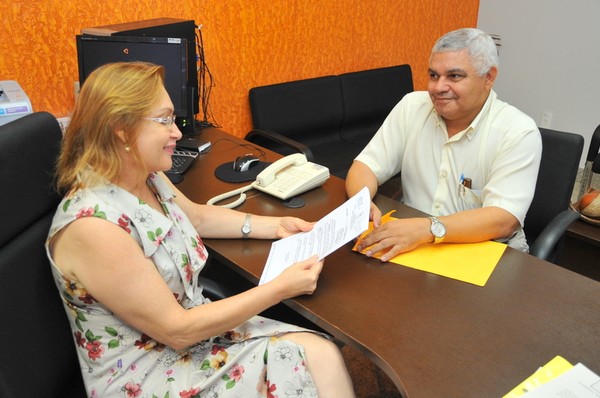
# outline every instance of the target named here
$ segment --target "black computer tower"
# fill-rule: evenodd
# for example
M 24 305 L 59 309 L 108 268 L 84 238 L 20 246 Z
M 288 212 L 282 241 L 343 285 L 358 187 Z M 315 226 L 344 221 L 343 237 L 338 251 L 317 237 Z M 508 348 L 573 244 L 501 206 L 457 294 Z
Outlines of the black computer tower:
M 183 134 L 187 135 L 195 133 L 195 116 L 199 111 L 198 75 L 197 68 L 196 35 L 196 26 L 194 20 L 186 20 L 166 17 L 118 24 L 86 28 L 81 30 L 82 35 L 109 36 L 135 36 L 177 38 L 186 38 L 188 49 L 188 115 L 178 115 L 178 124 Z

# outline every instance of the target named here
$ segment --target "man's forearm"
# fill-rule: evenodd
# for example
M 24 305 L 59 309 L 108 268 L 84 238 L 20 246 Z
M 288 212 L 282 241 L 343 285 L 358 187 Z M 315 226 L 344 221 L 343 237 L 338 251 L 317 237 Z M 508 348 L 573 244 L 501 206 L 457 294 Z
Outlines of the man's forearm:
M 447 231 L 446 241 L 458 243 L 485 241 L 486 240 L 506 238 L 510 237 L 519 227 L 519 222 L 512 214 L 505 210 L 498 207 L 485 207 L 483 208 L 463 211 L 439 218 L 445 223 Z

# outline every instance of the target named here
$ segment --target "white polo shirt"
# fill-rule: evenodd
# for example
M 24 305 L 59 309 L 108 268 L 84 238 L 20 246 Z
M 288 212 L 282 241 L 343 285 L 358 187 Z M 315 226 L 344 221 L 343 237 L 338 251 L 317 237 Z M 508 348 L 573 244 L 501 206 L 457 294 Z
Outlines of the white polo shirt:
M 429 214 L 440 216 L 480 207 L 493 206 L 503 208 L 515 216 L 523 227 L 526 213 L 533 198 L 542 150 L 541 136 L 533 119 L 512 106 L 497 99 L 496 93 L 492 90 L 482 109 L 468 128 L 450 138 L 443 120 L 436 112 L 427 91 L 408 93 L 392 110 L 377 133 L 356 159 L 367 165 L 375 174 L 380 185 L 401 171 L 404 203 Z M 519 232 L 509 240 L 509 245 L 524 251 L 528 250 L 523 233 Z M 466 188 L 460 182 L 465 178 L 471 178 L 471 189 Z

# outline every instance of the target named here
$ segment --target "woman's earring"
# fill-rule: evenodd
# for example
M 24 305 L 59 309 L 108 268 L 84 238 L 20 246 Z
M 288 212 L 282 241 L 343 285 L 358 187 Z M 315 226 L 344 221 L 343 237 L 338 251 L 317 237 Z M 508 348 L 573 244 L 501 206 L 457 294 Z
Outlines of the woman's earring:
M 126 152 L 130 152 L 131 149 L 129 145 L 127 143 L 124 147 L 124 149 Z

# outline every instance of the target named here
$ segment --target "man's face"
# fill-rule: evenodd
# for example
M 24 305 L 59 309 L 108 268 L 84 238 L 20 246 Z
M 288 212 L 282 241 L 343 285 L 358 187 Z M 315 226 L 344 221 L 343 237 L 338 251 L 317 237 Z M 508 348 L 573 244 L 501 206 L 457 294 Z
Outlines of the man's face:
M 495 67 L 482 77 L 477 74 L 472 64 L 467 50 L 452 52 L 433 52 L 430 59 L 428 91 L 433 102 L 436 111 L 445 121 L 448 127 L 464 129 L 470 124 L 479 112 L 486 100 L 493 85 L 497 71 Z

